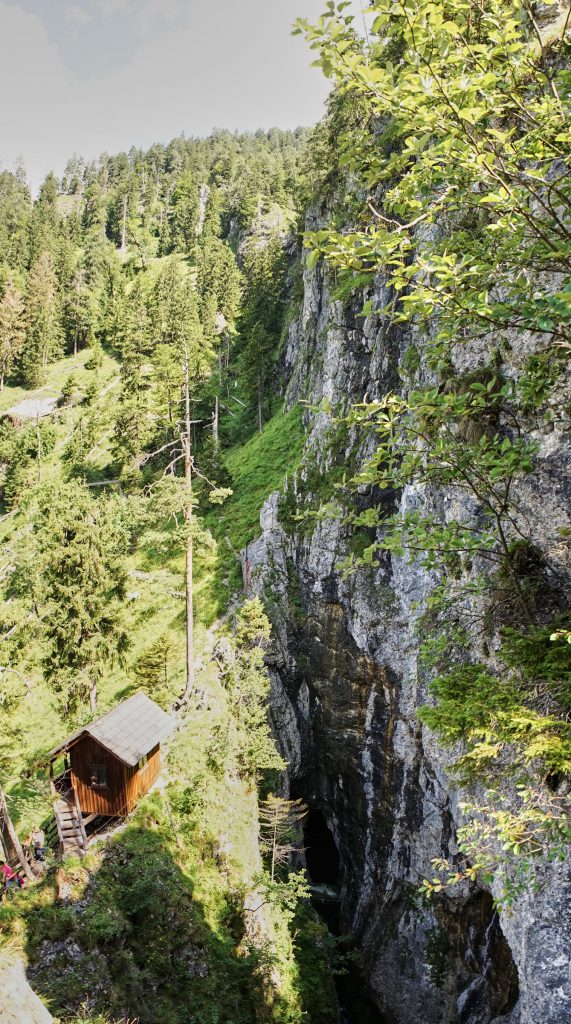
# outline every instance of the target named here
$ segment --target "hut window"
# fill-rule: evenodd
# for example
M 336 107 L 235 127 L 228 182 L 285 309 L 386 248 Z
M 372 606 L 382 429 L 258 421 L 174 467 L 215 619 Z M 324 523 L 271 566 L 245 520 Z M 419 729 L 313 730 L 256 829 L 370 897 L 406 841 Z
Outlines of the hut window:
M 141 769 L 147 764 L 148 760 L 148 755 L 144 755 L 140 760 L 138 763 L 138 769 Z
M 105 765 L 92 764 L 90 769 L 91 777 L 91 785 L 95 787 L 107 787 L 107 770 Z

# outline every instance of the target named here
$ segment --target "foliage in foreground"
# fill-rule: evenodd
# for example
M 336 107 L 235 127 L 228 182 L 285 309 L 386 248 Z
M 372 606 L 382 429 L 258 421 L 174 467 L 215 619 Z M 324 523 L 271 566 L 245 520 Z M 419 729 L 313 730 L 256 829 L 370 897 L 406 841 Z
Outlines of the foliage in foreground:
M 421 498 L 409 510 L 388 513 L 383 500 L 348 516 L 353 526 L 374 531 L 374 541 L 349 562 L 377 566 L 384 551 L 416 561 L 440 575 L 421 617 L 424 668 L 430 673 L 435 705 L 422 709 L 421 717 L 446 745 L 464 744 L 457 767 L 463 777 L 497 788 L 503 777 L 522 786 L 511 811 L 495 812 L 459 837 L 472 871 L 488 876 L 492 846 L 508 871 L 524 852 L 532 858 L 562 849 L 565 810 L 548 796 L 571 765 L 571 733 L 567 722 L 569 666 L 563 601 L 546 558 L 536 548 L 520 506 L 519 494 L 523 479 L 534 471 L 538 440 L 545 429 L 559 429 L 563 413 L 557 401 L 571 318 L 571 187 L 569 173 L 571 77 L 566 62 L 568 46 L 561 23 L 552 35 L 538 25 L 532 4 L 506 0 L 453 4 L 428 0 L 376 0 L 371 5 L 372 35 L 366 44 L 355 32 L 345 4 L 330 3 L 316 25 L 299 22 L 324 72 L 338 87 L 326 131 L 341 130 L 339 155 L 329 146 L 329 160 L 350 179 L 352 225 L 341 228 L 334 200 L 330 226 L 306 234 L 310 268 L 322 257 L 348 284 L 383 273 L 388 300 L 382 309 L 367 299 L 362 314 L 376 317 L 388 338 L 396 325 L 407 325 L 424 338 L 423 350 L 402 363 L 402 392 L 356 406 L 345 421 L 368 441 L 371 455 L 352 483 L 357 488 L 391 493 L 412 485 Z M 522 796 L 547 783 L 543 799 L 529 801 Z M 353 103 L 360 109 L 360 123 L 350 122 L 346 109 Z M 464 510 L 459 515 L 444 510 L 443 495 Z M 472 372 L 458 369 L 469 353 Z

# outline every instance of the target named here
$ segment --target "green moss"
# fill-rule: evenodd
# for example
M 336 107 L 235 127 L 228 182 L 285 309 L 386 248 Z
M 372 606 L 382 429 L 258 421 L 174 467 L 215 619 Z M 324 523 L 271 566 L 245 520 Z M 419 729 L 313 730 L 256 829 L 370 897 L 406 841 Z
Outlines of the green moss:
M 353 472 L 353 460 L 347 453 L 350 443 L 349 431 L 345 420 L 338 420 L 324 434 L 321 446 L 321 458 L 318 463 L 313 453 L 307 456 L 297 478 L 295 491 L 291 486 L 278 498 L 278 511 L 280 523 L 287 533 L 303 536 L 311 535 L 316 522 L 316 514 L 320 506 L 325 506 L 335 495 L 339 495 L 342 488 Z
M 287 584 L 288 606 L 290 616 L 293 622 L 297 626 L 302 626 L 306 619 L 306 615 L 301 596 L 301 591 L 299 577 L 295 564 L 291 560 L 287 560 L 287 569 L 288 579 Z

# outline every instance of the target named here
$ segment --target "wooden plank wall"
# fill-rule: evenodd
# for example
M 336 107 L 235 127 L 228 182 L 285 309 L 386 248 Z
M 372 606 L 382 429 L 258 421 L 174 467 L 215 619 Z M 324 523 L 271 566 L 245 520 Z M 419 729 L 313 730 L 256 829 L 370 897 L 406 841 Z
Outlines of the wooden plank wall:
M 98 814 L 110 816 L 124 816 L 132 811 L 141 797 L 151 788 L 160 771 L 160 744 L 149 753 L 147 763 L 141 769 L 125 765 L 90 736 L 85 736 L 71 748 L 70 753 L 72 774 L 81 809 L 84 814 Z M 91 783 L 91 768 L 93 764 L 105 765 L 107 773 L 107 787 L 93 787 Z
M 141 797 L 146 794 L 158 777 L 160 770 L 160 746 L 158 745 L 149 753 L 147 763 L 140 770 L 136 769 L 127 769 L 127 772 L 132 772 L 132 775 L 128 778 L 126 787 L 127 799 L 127 804 L 129 812 L 134 808 Z
M 78 796 L 80 808 L 85 815 L 93 813 L 110 816 L 125 814 L 126 795 L 125 791 L 127 767 L 90 736 L 85 736 L 70 749 L 71 765 L 73 780 Z M 105 766 L 107 774 L 107 787 L 93 787 L 91 783 L 91 768 L 93 764 Z

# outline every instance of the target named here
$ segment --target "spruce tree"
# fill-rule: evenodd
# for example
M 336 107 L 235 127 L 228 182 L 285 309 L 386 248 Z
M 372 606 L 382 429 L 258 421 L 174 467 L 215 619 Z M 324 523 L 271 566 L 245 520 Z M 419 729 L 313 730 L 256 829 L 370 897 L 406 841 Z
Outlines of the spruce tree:
M 170 242 L 171 250 L 190 253 L 196 244 L 196 233 L 198 218 L 198 188 L 191 173 L 187 172 L 179 179 L 172 195 L 170 219 Z
M 270 684 L 265 662 L 265 650 L 271 634 L 271 626 L 260 599 L 257 597 L 244 603 L 239 611 L 232 640 L 232 653 L 226 666 L 222 665 L 225 684 L 233 707 L 237 730 L 236 745 L 238 763 L 244 776 L 253 779 L 266 770 L 283 768 L 285 763 L 277 751 L 270 729 L 268 713 L 268 703 Z
M 162 633 L 143 653 L 136 663 L 135 672 L 139 685 L 151 698 L 164 707 L 168 706 L 170 694 L 168 689 L 179 658 L 179 648 L 175 638 L 170 633 Z
M 300 799 L 290 800 L 271 794 L 268 798 L 261 802 L 259 811 L 260 827 L 260 844 L 262 851 L 268 855 L 270 863 L 270 875 L 272 883 L 276 876 L 276 869 L 289 864 L 292 854 L 301 848 L 300 826 L 308 811 L 307 805 Z
M 243 309 L 239 324 L 240 335 L 239 350 L 239 361 L 242 380 L 248 398 L 251 411 L 255 414 L 259 431 L 261 431 L 266 414 L 272 415 L 270 383 L 280 336 L 283 317 L 282 297 L 285 272 L 285 254 L 280 240 L 276 235 L 267 240 L 252 236 L 246 243 L 243 260 L 243 270 L 245 282 Z
M 74 481 L 66 484 L 49 486 L 40 492 L 29 516 L 32 530 L 34 557 L 26 561 L 28 577 L 27 588 L 40 611 L 46 653 L 43 664 L 45 677 L 58 696 L 63 713 L 70 718 L 87 703 L 96 711 L 99 682 L 112 665 L 121 661 L 128 645 L 123 609 L 127 580 L 123 557 L 125 542 L 113 503 L 105 500 L 94 501 L 86 488 Z
M 0 304 L 0 392 L 4 387 L 5 383 L 22 349 L 25 335 L 24 306 L 23 296 L 13 283 L 13 279 L 9 277 Z
M 66 284 L 63 299 L 63 323 L 67 344 L 67 351 L 76 355 L 79 349 L 86 347 L 94 337 L 94 329 L 96 312 L 95 307 L 95 300 L 88 287 L 86 268 L 81 260 L 74 268 Z
M 0 265 L 4 265 L 12 270 L 23 270 L 28 266 L 29 252 L 29 226 L 32 210 L 30 193 L 26 183 L 24 172 L 13 174 L 7 171 L 0 171 Z
M 32 262 L 37 262 L 45 251 L 54 253 L 57 246 L 60 223 L 58 208 L 58 183 L 54 173 L 49 173 L 41 186 L 38 198 L 33 207 L 30 223 L 29 235 L 30 241 L 30 254 Z
M 63 346 L 63 335 L 61 323 L 61 316 L 53 258 L 49 252 L 44 251 L 33 265 L 30 271 L 27 284 L 25 309 L 26 325 L 26 338 L 21 360 L 21 372 L 24 383 L 31 388 L 43 383 L 48 363 L 62 354 Z

